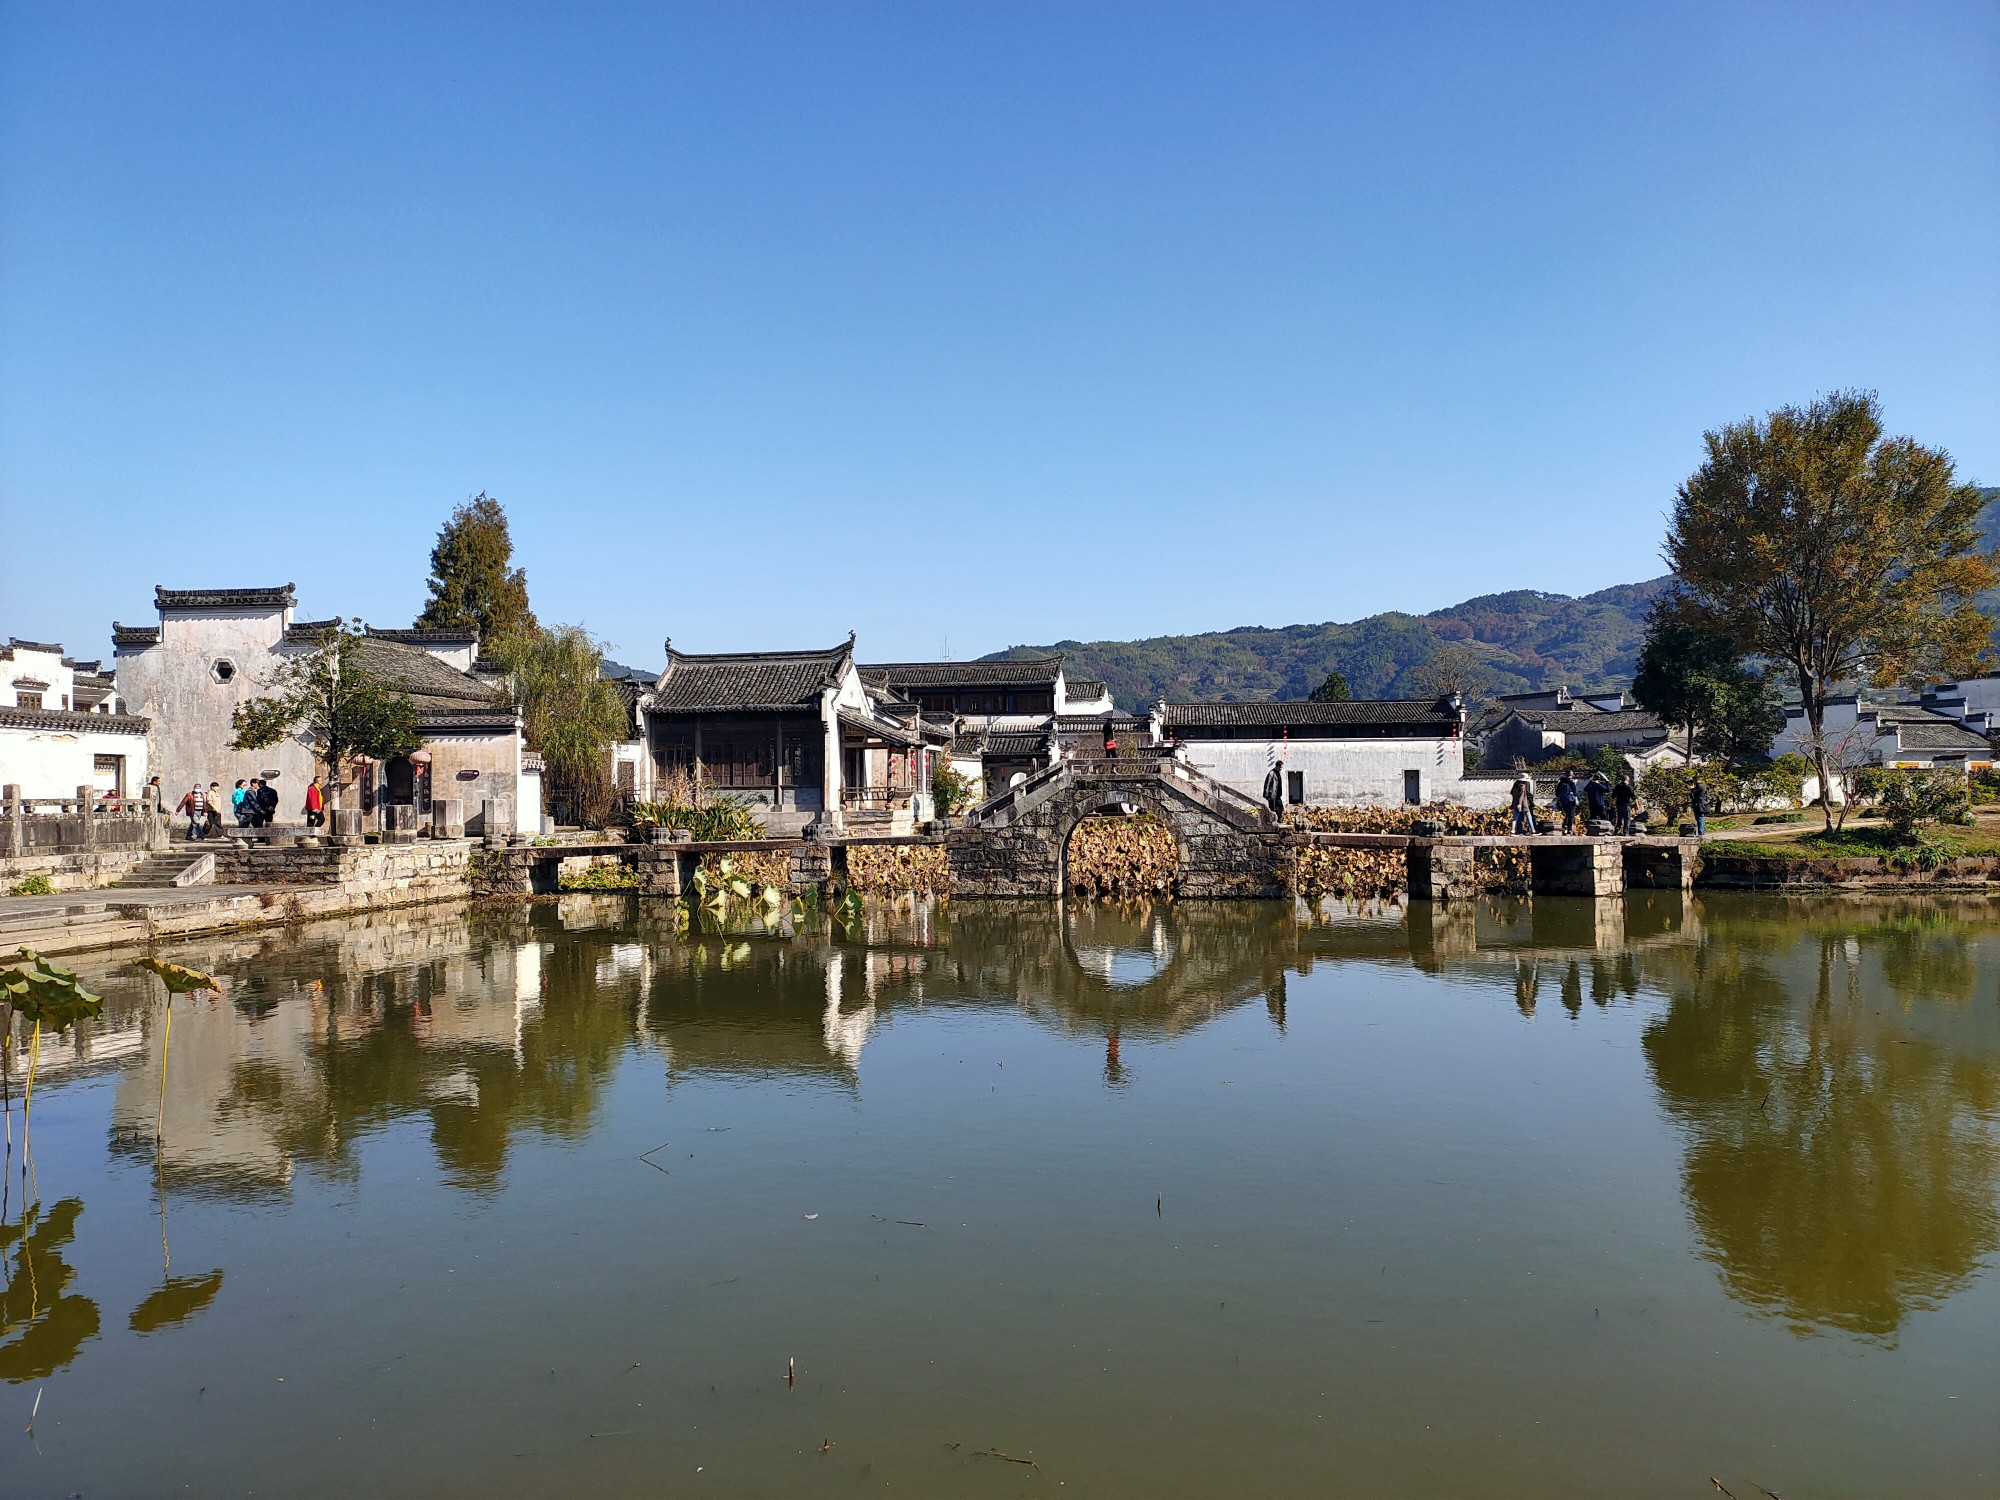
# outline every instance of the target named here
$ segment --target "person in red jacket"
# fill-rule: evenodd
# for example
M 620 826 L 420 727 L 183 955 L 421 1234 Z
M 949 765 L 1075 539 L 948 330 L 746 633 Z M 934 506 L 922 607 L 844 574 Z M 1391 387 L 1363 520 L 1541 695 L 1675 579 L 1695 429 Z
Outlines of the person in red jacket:
M 324 809 L 323 794 L 316 776 L 306 789 L 304 806 L 305 818 L 308 827 L 317 828 L 324 823 Z

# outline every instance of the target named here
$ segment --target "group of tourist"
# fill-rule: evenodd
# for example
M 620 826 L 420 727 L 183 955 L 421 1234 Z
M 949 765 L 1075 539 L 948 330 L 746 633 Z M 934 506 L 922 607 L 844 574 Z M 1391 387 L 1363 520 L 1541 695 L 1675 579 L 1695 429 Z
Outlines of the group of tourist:
M 189 840 L 204 839 L 221 833 L 225 808 L 239 829 L 268 828 L 275 820 L 280 801 L 277 789 L 262 777 L 239 779 L 227 793 L 213 780 L 204 788 L 197 780 L 175 807 L 175 815 L 187 818 Z M 308 828 L 316 828 L 324 824 L 324 796 L 319 779 L 315 777 L 306 789 L 302 809 Z M 157 802 L 159 789 L 157 776 L 148 785 L 149 800 Z
M 1615 785 L 1602 771 L 1594 771 L 1580 787 L 1573 772 L 1565 770 L 1557 783 L 1552 797 L 1565 835 L 1574 833 L 1580 811 L 1586 823 L 1610 823 L 1613 835 L 1628 836 L 1638 831 L 1633 817 L 1636 793 L 1628 773 L 1621 773 Z M 1519 767 L 1510 795 L 1513 834 L 1536 833 L 1534 783 L 1529 771 Z M 1694 781 L 1690 800 L 1697 836 L 1705 837 L 1705 816 L 1710 809 L 1709 796 L 1702 782 Z

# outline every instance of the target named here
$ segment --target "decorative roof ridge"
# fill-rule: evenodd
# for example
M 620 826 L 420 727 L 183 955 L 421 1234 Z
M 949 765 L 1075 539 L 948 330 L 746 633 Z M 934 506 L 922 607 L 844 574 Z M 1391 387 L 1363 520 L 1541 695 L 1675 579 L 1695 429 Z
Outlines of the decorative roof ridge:
M 155 586 L 155 606 L 159 609 L 265 605 L 276 607 L 292 607 L 296 605 L 295 583 L 289 582 L 282 586 L 223 589 L 169 589 L 159 585 Z
M 842 657 L 852 654 L 855 638 L 852 632 L 846 641 L 832 648 L 721 653 L 693 653 L 680 651 L 673 647 L 670 637 L 663 642 L 669 671 L 675 662 L 701 664 L 772 661 L 801 661 Z
M 126 626 L 114 621 L 112 628 L 112 635 L 114 647 L 122 645 L 147 645 L 158 644 L 161 637 L 160 626 Z
M 368 627 L 365 632 L 371 637 L 407 643 L 430 642 L 457 642 L 477 645 L 480 638 L 477 628 L 461 629 L 432 629 L 412 627 L 405 629 Z
M 10 636 L 8 644 L 10 649 L 31 651 L 44 654 L 53 654 L 61 657 L 64 653 L 64 649 L 60 643 L 41 643 Z

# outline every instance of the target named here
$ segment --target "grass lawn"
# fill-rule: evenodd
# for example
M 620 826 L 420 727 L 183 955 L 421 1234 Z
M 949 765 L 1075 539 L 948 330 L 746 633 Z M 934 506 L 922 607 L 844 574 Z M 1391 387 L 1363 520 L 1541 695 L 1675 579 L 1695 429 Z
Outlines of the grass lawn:
M 1753 858 L 1845 858 L 1891 856 L 1910 853 L 1916 847 L 1928 847 L 1944 857 L 2000 855 L 2000 828 L 1989 822 L 1964 826 L 1926 828 L 1918 846 L 1902 844 L 1887 826 L 1853 826 L 1829 833 L 1818 826 L 1780 832 L 1775 829 L 1770 837 L 1751 840 L 1731 840 L 1711 845 L 1708 852 L 1721 856 L 1735 855 Z

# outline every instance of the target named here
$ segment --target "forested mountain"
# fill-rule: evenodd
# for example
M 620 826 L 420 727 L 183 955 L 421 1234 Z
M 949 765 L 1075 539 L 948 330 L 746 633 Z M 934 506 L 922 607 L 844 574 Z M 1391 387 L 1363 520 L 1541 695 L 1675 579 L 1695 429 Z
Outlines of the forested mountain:
M 1423 616 L 1389 612 L 1348 623 L 1256 627 L 1128 641 L 1058 641 L 1045 646 L 1015 646 L 988 659 L 1064 653 L 1068 675 L 1106 680 L 1120 708 L 1137 710 L 1157 700 L 1303 699 L 1333 670 L 1341 671 L 1357 699 L 1414 695 L 1412 675 L 1440 646 L 1463 641 L 1485 664 L 1484 692 L 1494 695 L 1566 684 L 1579 690 L 1627 686 L 1651 602 L 1670 582 L 1665 576 L 1647 582 L 1616 586 L 1580 598 L 1525 590 L 1482 596 Z M 2000 488 L 1988 489 L 1983 524 L 1989 546 L 2000 543 Z M 2000 619 L 2000 589 L 1981 599 L 1988 613 Z

